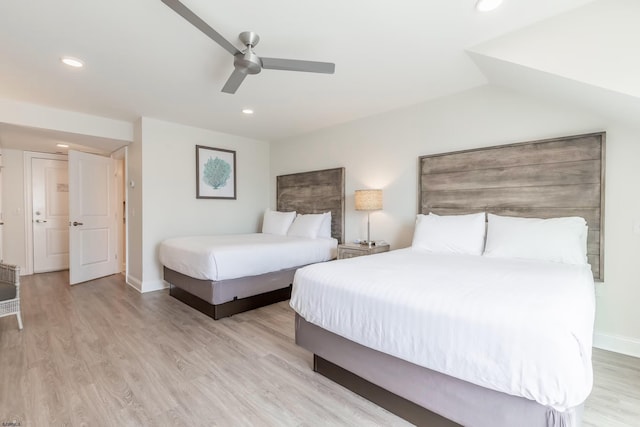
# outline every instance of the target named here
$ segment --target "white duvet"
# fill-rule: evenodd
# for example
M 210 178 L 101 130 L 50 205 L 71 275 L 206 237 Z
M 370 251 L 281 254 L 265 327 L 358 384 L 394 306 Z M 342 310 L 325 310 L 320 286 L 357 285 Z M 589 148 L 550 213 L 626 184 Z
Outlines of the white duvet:
M 197 279 L 219 281 L 257 275 L 329 260 L 335 257 L 338 240 L 331 238 L 310 238 L 285 236 L 259 233 L 247 234 L 184 237 L 167 239 L 160 244 L 159 259 L 163 265 L 173 270 Z
M 592 389 L 591 350 L 595 308 L 594 284 L 590 267 L 528 260 L 485 258 L 479 256 L 433 254 L 409 249 L 309 266 L 296 271 L 290 305 L 309 322 L 363 345 L 448 375 L 488 388 L 533 400 L 561 411 L 582 403 Z

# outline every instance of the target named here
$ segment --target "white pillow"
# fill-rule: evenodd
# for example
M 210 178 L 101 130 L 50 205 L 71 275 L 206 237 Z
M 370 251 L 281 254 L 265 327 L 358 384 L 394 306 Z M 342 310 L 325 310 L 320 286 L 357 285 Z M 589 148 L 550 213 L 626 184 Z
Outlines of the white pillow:
M 323 214 L 323 220 L 320 227 L 317 237 L 326 238 L 330 238 L 332 237 L 331 228 L 331 213 L 330 211 Z
M 320 230 L 321 225 L 325 217 L 325 214 L 303 214 L 305 215 L 298 214 L 292 224 L 287 233 L 288 236 L 293 236 L 313 238 L 317 238 Z
M 280 235 L 286 235 L 296 216 L 296 212 L 280 212 L 267 209 L 265 212 L 263 220 L 262 233 Z
M 432 252 L 445 253 L 453 253 L 477 255 L 481 255 L 483 250 L 485 235 L 485 212 L 475 213 L 476 214 L 441 216 L 431 213 L 427 215 L 418 214 L 411 247 Z
M 484 255 L 489 257 L 520 258 L 549 261 L 570 264 L 587 264 L 586 247 L 586 236 L 587 230 L 585 218 L 577 217 L 569 217 L 545 219 L 510 217 L 488 214 L 487 240 Z

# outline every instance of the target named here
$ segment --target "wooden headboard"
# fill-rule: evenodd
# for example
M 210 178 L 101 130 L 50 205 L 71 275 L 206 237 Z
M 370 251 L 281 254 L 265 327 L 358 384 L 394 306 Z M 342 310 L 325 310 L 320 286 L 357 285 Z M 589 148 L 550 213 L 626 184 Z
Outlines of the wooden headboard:
M 585 218 L 589 227 L 588 240 L 588 259 L 596 280 L 604 280 L 604 212 L 605 132 L 566 137 L 433 155 L 420 156 L 420 192 L 419 213 L 460 214 L 484 211 L 499 215 L 543 218 L 577 216 Z
M 332 236 L 340 243 L 344 243 L 345 189 L 345 168 L 330 169 L 284 175 L 277 176 L 277 211 L 295 211 L 301 214 L 323 213 L 331 210 L 332 218 Z

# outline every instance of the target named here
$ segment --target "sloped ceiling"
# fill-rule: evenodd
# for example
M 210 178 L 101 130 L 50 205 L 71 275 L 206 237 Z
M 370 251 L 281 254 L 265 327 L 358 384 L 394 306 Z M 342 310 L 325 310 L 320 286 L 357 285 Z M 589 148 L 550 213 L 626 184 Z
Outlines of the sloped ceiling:
M 592 111 L 613 120 L 626 122 L 629 126 L 640 127 L 640 14 L 640 2 L 636 0 L 601 0 L 585 6 L 471 48 L 468 52 L 491 84 L 510 88 L 534 96 Z

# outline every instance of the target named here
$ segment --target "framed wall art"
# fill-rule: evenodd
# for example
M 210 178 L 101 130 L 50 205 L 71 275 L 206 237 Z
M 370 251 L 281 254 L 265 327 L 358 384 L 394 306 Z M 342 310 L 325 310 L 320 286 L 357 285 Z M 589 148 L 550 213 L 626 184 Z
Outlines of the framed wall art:
M 221 149 L 198 145 L 196 145 L 196 198 L 201 199 L 236 199 L 236 152 L 231 150 Z

